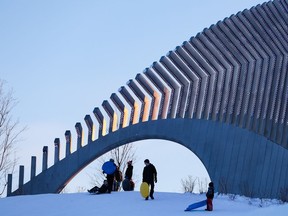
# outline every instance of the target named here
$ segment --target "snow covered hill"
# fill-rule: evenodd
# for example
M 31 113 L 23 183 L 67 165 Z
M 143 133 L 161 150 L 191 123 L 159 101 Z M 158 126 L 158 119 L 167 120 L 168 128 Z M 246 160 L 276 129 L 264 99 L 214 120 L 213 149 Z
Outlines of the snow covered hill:
M 198 209 L 191 212 L 185 212 L 184 209 L 190 204 L 205 199 L 205 195 L 173 193 L 155 192 L 155 200 L 151 200 L 145 201 L 141 196 L 139 192 L 135 191 L 133 192 L 112 192 L 111 194 L 91 195 L 87 193 L 63 194 L 55 194 L 33 195 L 10 197 L 0 199 L 0 211 L 1 215 L 10 216 L 67 216 L 88 216 L 92 215 L 97 216 L 148 216 L 157 216 L 162 215 L 166 216 L 197 215 L 219 215 L 223 216 L 240 215 L 257 215 L 266 216 L 274 214 L 278 216 L 287 215 L 288 209 L 288 204 L 281 204 L 276 200 L 269 200 L 251 199 L 244 197 L 236 196 L 234 200 L 226 196 L 216 196 L 214 200 L 214 212 L 206 212 L 204 207 Z

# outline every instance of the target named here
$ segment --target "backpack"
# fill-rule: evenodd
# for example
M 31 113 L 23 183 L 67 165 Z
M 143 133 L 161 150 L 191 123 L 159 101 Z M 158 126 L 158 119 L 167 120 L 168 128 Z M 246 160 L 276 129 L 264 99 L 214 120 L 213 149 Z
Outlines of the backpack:
M 121 182 L 123 179 L 122 172 L 120 170 L 116 170 L 115 174 L 115 178 L 117 182 Z

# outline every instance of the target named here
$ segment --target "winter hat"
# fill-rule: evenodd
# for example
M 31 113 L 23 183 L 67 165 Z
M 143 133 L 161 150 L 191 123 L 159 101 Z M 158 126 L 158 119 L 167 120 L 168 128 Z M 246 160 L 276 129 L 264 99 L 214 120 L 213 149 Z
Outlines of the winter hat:
M 144 163 L 150 163 L 148 159 L 146 159 L 145 158 Z
M 108 161 L 113 162 L 114 162 L 114 158 L 113 160 L 112 158 Z
M 214 186 L 213 182 L 210 182 L 209 185 L 210 187 L 214 187 Z
M 126 163 L 131 164 L 132 164 L 132 160 L 131 160 Z

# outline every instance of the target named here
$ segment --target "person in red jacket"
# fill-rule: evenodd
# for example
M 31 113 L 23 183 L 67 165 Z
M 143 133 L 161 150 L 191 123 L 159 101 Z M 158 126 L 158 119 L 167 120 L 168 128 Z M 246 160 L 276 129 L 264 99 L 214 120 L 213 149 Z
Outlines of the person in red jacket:
M 154 195 L 153 197 L 154 191 L 154 182 L 157 183 L 157 171 L 154 165 L 150 163 L 151 162 L 147 159 L 145 159 L 144 162 L 145 166 L 143 170 L 143 177 L 142 182 L 147 182 L 150 187 L 150 198 L 153 199 L 154 199 Z M 146 197 L 146 199 L 147 201 L 149 197 Z

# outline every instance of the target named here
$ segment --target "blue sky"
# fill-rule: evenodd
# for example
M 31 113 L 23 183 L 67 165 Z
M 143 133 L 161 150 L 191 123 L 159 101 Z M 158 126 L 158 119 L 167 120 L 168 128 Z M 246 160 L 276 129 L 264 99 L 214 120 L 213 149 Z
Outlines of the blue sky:
M 25 165 L 25 175 L 30 176 L 30 159 L 32 155 L 37 156 L 37 168 L 41 169 L 42 157 L 42 147 L 46 144 L 49 148 L 49 165 L 53 163 L 53 142 L 56 137 L 60 138 L 64 147 L 64 132 L 70 129 L 75 140 L 76 134 L 74 128 L 75 122 L 80 122 L 85 126 L 83 119 L 86 114 L 92 114 L 94 107 L 100 107 L 103 101 L 108 98 L 129 80 L 133 78 L 147 67 L 174 48 L 211 25 L 242 10 L 264 2 L 260 0 L 238 0 L 230 1 L 226 0 L 210 1 L 206 0 L 198 1 L 193 0 L 167 1 L 132 1 L 52 0 L 48 1 L 28 0 L 0 0 L 0 78 L 8 82 L 6 87 L 13 88 L 15 97 L 19 102 L 13 113 L 15 118 L 19 118 L 20 125 L 29 127 L 23 135 L 23 140 L 18 146 L 19 163 Z M 142 159 L 147 157 L 157 166 L 161 174 L 163 185 L 159 183 L 158 189 L 170 191 L 178 190 L 180 186 L 180 179 L 190 175 L 207 175 L 203 170 L 191 152 L 178 145 L 160 141 L 144 141 L 145 145 L 138 145 L 139 157 L 138 172 L 140 176 L 143 166 Z M 159 159 L 159 151 L 163 151 L 163 155 L 168 155 L 174 160 Z M 73 184 L 90 187 L 88 183 L 79 179 Z M 171 179 L 171 175 L 175 175 L 172 182 L 163 179 Z M 184 164 L 189 164 L 188 168 L 181 168 Z M 163 149 L 161 144 L 165 144 L 165 152 Z M 19 181 L 14 178 L 15 183 Z

